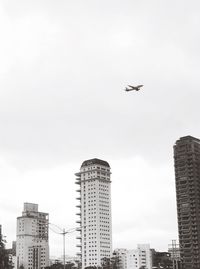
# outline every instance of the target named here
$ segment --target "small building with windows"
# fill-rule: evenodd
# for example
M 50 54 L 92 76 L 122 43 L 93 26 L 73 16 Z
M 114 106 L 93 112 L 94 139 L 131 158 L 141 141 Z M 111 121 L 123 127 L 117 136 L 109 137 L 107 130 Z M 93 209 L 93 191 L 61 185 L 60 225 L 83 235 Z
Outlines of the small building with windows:
M 138 269 L 143 268 L 148 269 L 152 269 L 152 253 L 149 244 L 138 244 L 136 249 L 129 249 L 131 250 L 125 249 L 115 249 L 113 254 L 119 258 L 119 269 Z

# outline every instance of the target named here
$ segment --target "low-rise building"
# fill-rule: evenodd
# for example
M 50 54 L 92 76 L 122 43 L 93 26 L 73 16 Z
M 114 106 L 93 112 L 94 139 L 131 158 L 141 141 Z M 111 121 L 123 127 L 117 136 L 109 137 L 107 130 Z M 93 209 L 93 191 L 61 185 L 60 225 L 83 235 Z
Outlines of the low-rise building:
M 125 249 L 115 249 L 114 254 L 115 255 L 119 258 L 119 269 L 138 269 L 142 268 L 147 269 L 152 269 L 152 255 L 151 251 L 150 246 L 149 244 L 138 244 L 136 249 L 129 250 Z
M 154 249 L 152 249 L 152 263 L 153 267 L 151 268 L 156 269 L 162 268 L 167 269 L 173 269 L 173 265 L 171 260 L 170 253 L 166 252 L 159 252 Z

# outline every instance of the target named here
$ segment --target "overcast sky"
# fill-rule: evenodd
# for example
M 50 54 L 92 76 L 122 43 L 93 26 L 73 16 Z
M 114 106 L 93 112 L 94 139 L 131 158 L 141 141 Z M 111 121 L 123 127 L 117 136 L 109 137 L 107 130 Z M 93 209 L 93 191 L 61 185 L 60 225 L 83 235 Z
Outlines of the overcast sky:
M 107 161 L 111 164 L 112 175 L 113 248 L 135 248 L 138 243 L 150 243 L 151 247 L 160 250 L 166 250 L 171 239 L 177 239 L 176 207 L 173 162 L 173 145 L 180 136 L 190 135 L 200 137 L 199 113 L 200 87 L 200 30 L 199 1 L 167 0 L 57 0 L 0 0 L 0 180 L 1 184 L 0 207 L 0 222 L 3 226 L 3 232 L 7 237 L 8 247 L 16 237 L 16 218 L 21 215 L 24 202 L 39 203 L 39 210 L 50 214 L 50 221 L 61 227 L 71 228 L 76 226 L 76 190 L 74 173 L 78 171 L 83 160 L 96 157 Z M 62 255 L 62 238 L 50 231 L 50 243 L 51 255 Z M 66 248 L 68 254 L 73 255 L 77 252 L 75 234 L 71 234 L 68 238 Z M 140 92 L 123 92 L 127 84 L 145 84 Z

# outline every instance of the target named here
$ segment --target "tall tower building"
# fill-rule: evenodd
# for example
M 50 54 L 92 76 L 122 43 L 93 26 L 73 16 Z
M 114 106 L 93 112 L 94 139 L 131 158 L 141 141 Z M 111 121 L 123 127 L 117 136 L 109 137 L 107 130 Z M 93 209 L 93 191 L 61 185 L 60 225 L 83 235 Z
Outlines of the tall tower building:
M 177 212 L 178 218 L 179 244 L 180 242 L 180 253 L 182 268 L 185 269 L 200 269 L 200 140 L 191 136 L 187 136 L 179 139 L 174 146 L 175 177 L 176 183 Z
M 0 223 L 0 244 L 2 241 L 2 225 Z
M 82 252 L 78 253 L 81 257 L 82 263 L 82 268 L 89 266 L 96 266 L 101 265 L 101 260 L 105 257 L 109 258 L 112 254 L 112 234 L 111 211 L 111 204 L 110 169 L 110 165 L 105 161 L 94 158 L 96 159 L 87 160 L 82 163 L 80 170 L 80 172 L 76 173 L 76 183 L 81 187 L 76 191 L 81 195 L 76 199 L 80 200 L 80 204 L 77 207 L 81 210 L 76 214 L 81 218 L 76 222 L 80 224 L 80 235 L 78 238 L 80 242 L 79 246 Z
M 30 203 L 24 203 L 24 210 L 21 216 L 17 218 L 17 232 L 16 251 L 16 255 L 17 269 L 21 267 L 25 269 L 43 269 L 49 265 L 49 254 L 48 231 L 48 227 L 49 219 L 47 213 L 38 212 L 38 205 Z

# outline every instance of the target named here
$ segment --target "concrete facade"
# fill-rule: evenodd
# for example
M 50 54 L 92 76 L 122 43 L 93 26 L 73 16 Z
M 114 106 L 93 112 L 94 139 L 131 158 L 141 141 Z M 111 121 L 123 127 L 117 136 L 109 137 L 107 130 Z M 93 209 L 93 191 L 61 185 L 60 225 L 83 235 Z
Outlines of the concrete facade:
M 21 216 L 17 218 L 17 230 L 16 253 L 16 268 L 18 269 L 23 266 L 24 269 L 43 269 L 49 265 L 49 254 L 48 231 L 48 224 L 49 222 L 47 213 L 38 212 L 38 205 L 30 203 L 24 203 L 24 210 Z
M 138 244 L 136 249 L 129 250 L 125 249 L 115 249 L 114 253 L 119 259 L 119 269 L 138 269 L 142 267 L 143 268 L 148 269 L 152 269 L 152 255 L 149 244 Z
M 77 245 L 81 250 L 78 254 L 80 255 L 82 263 L 82 268 L 89 266 L 101 266 L 101 259 L 105 257 L 109 258 L 112 254 L 112 231 L 111 208 L 110 170 L 110 166 L 107 162 L 97 159 L 92 159 L 90 160 L 84 161 L 80 168 L 80 172 L 76 173 L 76 182 L 80 187 L 77 191 L 80 196 L 76 198 L 81 202 L 77 207 L 81 210 L 76 214 L 79 216 L 79 220 L 77 222 L 80 226 L 80 235 L 78 238 L 81 242 Z
M 174 148 L 174 158 L 175 172 L 176 190 L 177 206 L 178 224 L 180 252 L 181 265 L 183 269 L 200 269 L 200 215 L 199 211 L 200 205 L 200 140 L 191 136 L 187 136 L 183 137 L 176 141 Z

